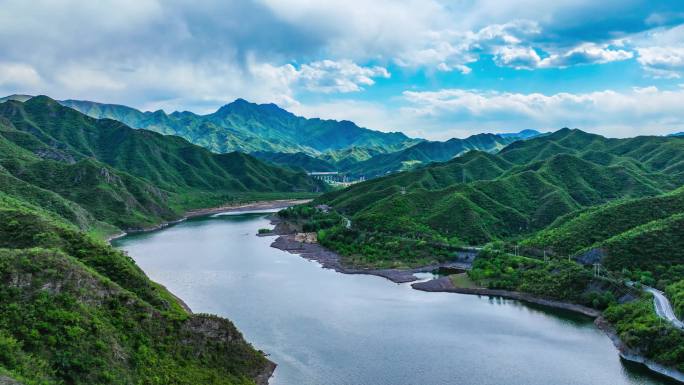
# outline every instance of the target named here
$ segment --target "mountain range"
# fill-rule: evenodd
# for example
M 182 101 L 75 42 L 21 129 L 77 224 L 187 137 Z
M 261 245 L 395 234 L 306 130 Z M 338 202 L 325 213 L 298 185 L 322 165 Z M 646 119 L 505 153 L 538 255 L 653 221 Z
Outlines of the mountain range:
M 65 106 L 73 108 L 92 117 L 118 120 L 134 128 L 143 128 L 164 134 L 181 136 L 214 152 L 222 153 L 234 151 L 249 153 L 257 151 L 284 152 L 302 152 L 309 155 L 317 155 L 327 151 L 333 151 L 353 147 L 362 147 L 375 148 L 383 152 L 401 149 L 418 141 L 398 132 L 386 133 L 362 128 L 349 121 L 341 121 L 303 118 L 295 115 L 273 104 L 257 104 L 248 102 L 243 99 L 239 99 L 223 106 L 213 113 L 205 115 L 199 115 L 187 111 L 168 114 L 160 110 L 153 112 L 144 112 L 125 106 L 73 100 L 67 100 L 60 102 Z
M 168 114 L 163 111 L 145 112 L 126 106 L 78 100 L 65 100 L 60 103 L 94 118 L 117 120 L 133 128 L 146 129 L 168 135 L 180 136 L 193 143 L 218 153 L 237 151 L 250 154 L 265 161 L 299 170 L 314 171 L 337 171 L 352 177 L 371 178 L 433 162 L 445 161 L 472 149 L 490 152 L 496 152 L 512 141 L 531 138 L 541 134 L 534 130 L 525 130 L 515 133 L 473 135 L 464 139 L 455 138 L 442 142 L 410 138 L 400 133 L 388 133 L 362 128 L 351 122 L 305 118 L 297 116 L 273 104 L 257 104 L 238 99 L 210 114 L 200 115 L 185 111 Z M 14 99 L 20 101 L 29 100 L 29 95 L 13 95 L 0 100 Z
M 38 96 L 22 102 L 12 100 L 0 104 L 0 174 L 14 182 L 3 185 L 3 189 L 18 189 L 20 185 L 33 192 L 23 195 L 22 199 L 33 201 L 52 192 L 74 204 L 62 203 L 63 211 L 58 214 L 70 219 L 86 217 L 66 209 L 79 205 L 95 219 L 121 228 L 142 227 L 179 217 L 182 211 L 199 206 L 220 205 L 248 194 L 283 193 L 292 194 L 324 190 L 325 186 L 302 173 L 277 167 L 245 154 L 236 152 L 216 154 L 176 136 L 166 136 L 152 131 L 133 129 L 118 121 L 106 119 L 94 119 L 44 96 Z M 75 223 L 82 227 L 87 224 L 80 220 Z
M 318 203 L 328 204 L 348 216 L 354 224 L 353 231 L 339 228 L 338 233 L 348 245 L 383 247 L 386 253 L 380 260 L 402 255 L 402 249 L 422 239 L 436 241 L 443 237 L 457 237 L 460 242 L 471 245 L 524 236 L 545 228 L 561 216 L 618 199 L 635 198 L 664 194 L 684 184 L 684 137 L 639 137 L 627 139 L 610 139 L 578 130 L 562 129 L 552 134 L 512 143 L 496 154 L 473 151 L 444 163 L 437 163 L 357 184 L 343 190 L 330 192 L 317 199 Z M 385 246 L 395 244 L 398 249 Z

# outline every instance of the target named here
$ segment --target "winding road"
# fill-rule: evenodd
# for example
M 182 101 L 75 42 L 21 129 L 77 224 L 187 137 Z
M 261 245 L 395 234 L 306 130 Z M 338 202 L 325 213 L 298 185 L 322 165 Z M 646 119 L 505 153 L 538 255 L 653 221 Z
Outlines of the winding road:
M 673 324 L 675 326 L 681 329 L 684 329 L 684 322 L 680 321 L 676 316 L 672 307 L 669 301 L 666 297 L 662 291 L 644 285 L 644 290 L 650 292 L 654 297 L 654 303 L 657 315 Z

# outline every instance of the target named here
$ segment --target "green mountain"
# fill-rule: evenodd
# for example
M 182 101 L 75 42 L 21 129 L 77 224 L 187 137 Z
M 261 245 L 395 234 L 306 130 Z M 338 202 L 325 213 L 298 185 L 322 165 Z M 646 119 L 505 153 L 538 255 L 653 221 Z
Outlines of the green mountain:
M 530 139 L 544 134 L 536 130 L 529 129 L 525 129 L 518 132 L 512 133 L 502 133 L 496 134 L 504 138 L 512 138 L 520 140 L 523 139 Z
M 306 154 L 301 152 L 293 153 L 285 153 L 273 152 L 260 151 L 249 154 L 259 159 L 281 166 L 304 170 L 310 172 L 317 171 L 325 172 L 338 170 L 336 166 L 326 161 Z
M 539 132 L 532 130 L 526 130 L 519 133 L 503 134 L 477 134 L 464 139 L 453 138 L 444 142 L 436 141 L 422 141 L 404 149 L 388 153 L 370 148 L 362 148 L 354 147 L 347 149 L 326 152 L 315 157 L 300 153 L 286 153 L 256 152 L 251 155 L 281 165 L 302 168 L 308 171 L 338 171 L 354 177 L 364 177 L 369 179 L 400 171 L 408 170 L 434 162 L 444 162 L 472 150 L 476 150 L 495 153 L 514 141 L 539 136 Z
M 222 107 L 212 114 L 200 115 L 189 112 L 175 112 L 169 115 L 162 111 L 144 112 L 125 106 L 98 103 L 86 101 L 66 100 L 60 103 L 95 118 L 107 118 L 120 121 L 134 128 L 143 128 L 164 134 L 180 136 L 195 144 L 202 146 L 212 151 L 222 153 L 237 151 L 249 153 L 258 151 L 291 153 L 302 152 L 311 155 L 353 147 L 374 147 L 386 152 L 398 150 L 417 142 L 401 133 L 385 133 L 362 128 L 349 121 L 341 121 L 303 118 L 295 115 L 273 104 L 253 104 L 242 99 L 238 99 Z
M 0 202 L 0 382 L 28 384 L 189 384 L 252 384 L 269 375 L 273 367 L 262 354 L 248 344 L 230 321 L 209 315 L 193 315 L 183 309 L 176 298 L 161 286 L 149 280 L 127 255 L 80 231 L 62 218 L 65 209 L 87 221 L 92 217 L 81 208 L 46 190 L 21 191 L 15 186 L 7 186 L 3 180 Z M 6 382 L 8 377 L 18 381 Z
M 362 175 L 370 178 L 384 175 L 392 172 L 408 170 L 428 163 L 446 161 L 471 150 L 478 150 L 488 152 L 496 152 L 519 138 L 515 136 L 502 137 L 492 134 L 477 134 L 464 139 L 454 138 L 444 142 L 432 141 L 424 141 L 402 150 L 390 153 L 376 155 L 366 160 L 357 162 L 347 166 L 342 170 L 353 175 Z
M 544 248 L 556 254 L 592 257 L 614 270 L 620 270 L 624 268 L 649 270 L 655 263 L 667 265 L 674 264 L 684 264 L 684 238 L 681 233 L 684 228 L 684 188 L 680 188 L 672 192 L 657 196 L 617 201 L 579 211 L 559 218 L 552 225 L 521 242 L 525 246 Z M 662 270 L 659 275 L 668 276 Z
M 98 119 L 106 118 L 119 121 L 131 127 L 152 130 L 163 134 L 180 136 L 193 143 L 219 153 L 238 151 L 252 154 L 261 159 L 275 164 L 313 171 L 339 171 L 355 176 L 375 177 L 429 163 L 448 160 L 471 149 L 493 152 L 516 140 L 527 139 L 540 135 L 539 131 L 529 130 L 498 135 L 477 135 L 464 139 L 454 139 L 444 142 L 430 142 L 409 138 L 400 133 L 385 133 L 362 128 L 351 122 L 301 118 L 273 104 L 253 104 L 240 98 L 211 114 L 199 115 L 186 111 L 167 114 L 162 111 L 144 112 L 126 106 L 74 100 L 66 100 L 59 103 Z
M 451 287 L 455 290 L 474 287 L 521 292 L 534 297 L 583 305 L 603 311 L 601 323 L 614 329 L 622 342 L 631 350 L 666 367 L 684 370 L 684 332 L 658 317 L 650 295 L 639 289 L 641 283 L 664 290 L 679 316 L 684 316 L 684 137 L 641 137 L 626 139 L 610 139 L 576 130 L 563 129 L 552 134 L 512 143 L 495 154 L 472 151 L 443 163 L 436 163 L 357 184 L 319 197 L 312 205 L 282 211 L 281 216 L 308 231 L 317 231 L 318 242 L 339 253 L 345 265 L 374 268 L 404 268 L 454 260 L 465 245 L 484 245 L 467 273 L 440 278 L 439 287 Z M 327 210 L 315 209 L 320 203 L 332 206 Z M 600 263 L 599 274 L 591 271 L 594 263 Z
M 19 94 L 15 94 L 0 98 L 0 103 L 11 100 L 22 102 L 24 102 L 32 98 L 34 96 L 29 95 Z
M 397 261 L 410 264 L 424 262 L 424 258 L 447 255 L 431 246 L 441 244 L 481 244 L 496 240 L 514 238 L 540 230 L 550 225 L 561 216 L 617 199 L 653 196 L 664 193 L 684 184 L 684 142 L 683 138 L 643 137 L 628 139 L 610 139 L 576 130 L 564 129 L 550 135 L 513 143 L 496 154 L 473 151 L 445 163 L 439 163 L 354 185 L 344 190 L 331 192 L 317 199 L 317 203 L 328 204 L 351 218 L 352 229 L 339 228 L 326 234 L 329 245 L 344 247 L 349 253 L 365 259 L 356 262 L 373 264 L 384 261 Z
M 10 101 L 0 104 L 0 145 L 3 149 L 0 164 L 5 172 L 29 185 L 51 191 L 83 207 L 98 220 L 123 228 L 145 226 L 178 217 L 183 210 L 199 206 L 219 205 L 247 194 L 264 193 L 292 193 L 323 190 L 325 186 L 302 173 L 273 166 L 241 153 L 214 154 L 179 137 L 167 136 L 145 130 L 135 130 L 117 121 L 93 119 L 70 108 L 64 107 L 50 98 L 40 96 L 24 102 Z

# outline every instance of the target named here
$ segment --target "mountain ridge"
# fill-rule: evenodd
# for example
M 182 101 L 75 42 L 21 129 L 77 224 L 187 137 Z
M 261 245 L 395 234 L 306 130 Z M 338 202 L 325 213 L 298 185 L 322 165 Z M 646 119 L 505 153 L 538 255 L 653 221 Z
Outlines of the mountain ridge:
M 309 119 L 298 116 L 271 103 L 265 104 L 255 104 L 238 97 L 234 102 L 223 105 L 214 112 L 206 115 L 200 115 L 187 111 L 168 114 L 161 110 L 153 112 L 143 112 L 127 106 L 100 103 L 78 100 L 65 100 L 60 103 L 96 118 L 110 118 L 119 120 L 134 128 L 145 128 L 165 134 L 178 135 L 216 152 L 226 152 L 237 150 L 247 153 L 257 151 L 284 152 L 303 152 L 310 155 L 316 155 L 327 150 L 333 150 L 351 146 L 378 147 L 385 150 L 396 149 L 418 141 L 398 132 L 386 133 L 367 129 L 345 120 L 340 121 L 315 118 Z

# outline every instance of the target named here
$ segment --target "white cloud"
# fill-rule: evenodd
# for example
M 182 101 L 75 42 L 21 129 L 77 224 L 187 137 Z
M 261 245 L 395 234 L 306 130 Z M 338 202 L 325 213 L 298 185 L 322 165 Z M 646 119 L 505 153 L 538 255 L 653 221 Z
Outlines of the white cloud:
M 29 86 L 34 87 L 40 85 L 42 80 L 36 69 L 26 63 L 0 62 L 0 87 L 20 87 Z
M 662 78 L 680 78 L 680 71 L 684 71 L 684 45 L 682 46 L 668 46 L 664 47 L 660 46 L 638 48 L 638 61 L 652 76 Z
M 250 62 L 249 71 L 256 81 L 271 88 L 268 94 L 272 97 L 272 101 L 288 108 L 299 104 L 295 96 L 297 90 L 302 88 L 312 92 L 325 93 L 346 93 L 362 91 L 364 87 L 375 85 L 375 78 L 389 78 L 390 74 L 385 68 L 378 66 L 368 67 L 360 66 L 348 60 L 337 61 L 329 60 L 322 60 L 300 65 L 299 69 L 291 64 L 276 66 L 266 63 Z
M 634 56 L 633 53 L 622 49 L 612 49 L 607 45 L 600 46 L 592 43 L 584 43 L 563 53 L 557 54 L 552 54 L 542 59 L 538 53 L 533 48 L 520 46 L 512 46 L 502 47 L 496 51 L 494 59 L 498 65 L 512 67 L 518 69 L 557 68 L 565 68 L 576 65 L 599 64 L 630 59 Z
M 684 26 L 672 27 L 684 5 L 671 1 L 665 14 L 649 0 L 602 0 L 523 0 L 512 2 L 496 0 L 328 0 L 210 0 L 195 2 L 179 0 L 104 0 L 95 2 L 38 0 L 34 1 L 4 0 L 0 11 L 0 93 L 43 93 L 58 98 L 79 98 L 127 104 L 142 108 L 191 109 L 202 113 L 239 96 L 258 102 L 275 102 L 289 107 L 309 93 L 353 93 L 368 89 L 387 76 L 394 63 L 407 67 L 393 75 L 392 82 L 412 82 L 422 70 L 430 82 L 430 71 L 451 71 L 469 76 L 468 83 L 477 83 L 475 62 L 492 54 L 498 65 L 519 68 L 559 67 L 628 59 L 634 47 L 682 48 Z M 665 78 L 681 77 L 681 69 L 646 51 L 638 58 L 651 76 Z M 402 84 L 408 88 L 425 84 L 422 78 L 419 84 Z M 648 16 L 651 26 L 643 26 Z
M 512 47 L 503 47 L 497 51 L 494 60 L 499 66 L 505 66 L 512 67 L 516 69 L 532 69 L 538 67 L 542 60 L 535 50 L 529 47 L 523 47 L 516 46 Z
M 390 78 L 390 73 L 384 68 L 379 66 L 367 67 L 360 66 L 348 60 L 338 61 L 328 60 L 324 60 L 302 65 L 298 71 L 296 70 L 296 77 L 308 90 L 322 93 L 340 92 L 344 93 L 361 91 L 364 86 L 372 86 L 375 82 L 372 78 Z
M 407 47 L 397 55 L 396 62 L 403 66 L 433 66 L 442 71 L 451 71 L 456 70 L 464 74 L 469 74 L 472 69 L 466 65 L 478 61 L 481 53 L 489 54 L 499 52 L 507 46 L 516 45 L 541 32 L 539 25 L 535 22 L 528 20 L 514 20 L 503 24 L 490 24 L 476 31 L 448 29 L 440 30 L 429 30 L 421 34 L 421 38 L 412 46 Z
M 655 87 L 645 87 L 623 92 L 609 90 L 586 93 L 560 93 L 549 95 L 538 93 L 514 93 L 457 89 L 450 89 L 423 92 L 405 91 L 404 96 L 408 104 L 403 110 L 404 114 L 428 121 L 441 122 L 441 130 L 446 131 L 470 127 L 476 131 L 488 130 L 561 127 L 575 127 L 612 136 L 621 137 L 645 134 L 663 134 L 680 130 L 684 127 L 684 89 L 662 90 Z
M 592 43 L 584 43 L 562 54 L 554 54 L 544 59 L 539 62 L 539 67 L 546 68 L 554 67 L 563 68 L 575 65 L 590 64 L 602 64 L 616 61 L 620 61 L 630 59 L 634 56 L 633 53 L 622 49 L 612 49 L 607 45 L 602 46 Z

